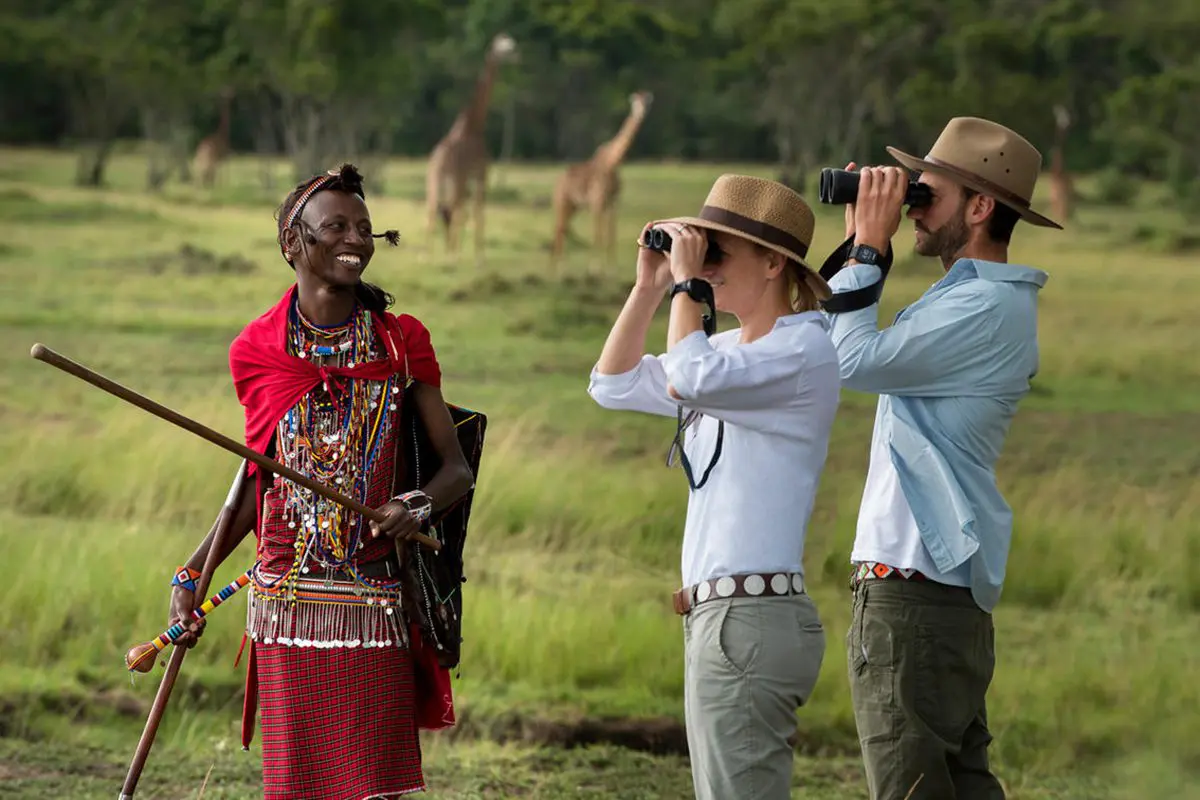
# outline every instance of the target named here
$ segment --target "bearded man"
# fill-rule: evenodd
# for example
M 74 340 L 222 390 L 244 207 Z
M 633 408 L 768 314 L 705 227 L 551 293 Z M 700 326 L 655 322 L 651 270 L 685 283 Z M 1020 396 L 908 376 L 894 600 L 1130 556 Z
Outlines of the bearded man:
M 917 254 L 941 258 L 946 274 L 884 329 L 878 327 L 878 300 L 911 179 L 899 166 L 861 169 L 857 199 L 846 211 L 849 257 L 828 280 L 834 295 L 827 307 L 844 387 L 879 395 L 868 469 L 852 553 L 853 615 L 846 643 L 852 700 L 872 800 L 895 800 L 923 798 L 993 800 L 1005 795 L 989 766 L 986 697 L 995 666 L 992 612 L 1001 594 L 1012 531 L 1012 512 L 996 485 L 995 466 L 1013 417 L 1038 368 L 1037 296 L 1047 279 L 1045 271 L 1008 262 L 1008 243 L 1018 220 L 1061 229 L 1029 206 L 1042 161 L 1040 153 L 1016 132 L 990 121 L 969 117 L 951 119 L 924 160 L 888 147 L 890 154 L 919 177 L 931 196 L 928 203 L 912 202 L 906 216 L 914 222 Z M 838 295 L 870 289 L 869 304 L 854 302 Z

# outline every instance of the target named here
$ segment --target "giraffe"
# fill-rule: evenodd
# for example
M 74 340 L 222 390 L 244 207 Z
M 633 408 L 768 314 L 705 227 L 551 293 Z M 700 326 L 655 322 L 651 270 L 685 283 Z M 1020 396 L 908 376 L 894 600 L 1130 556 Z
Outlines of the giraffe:
M 1067 130 L 1070 124 L 1070 115 L 1063 105 L 1055 105 L 1053 109 L 1056 121 L 1056 134 L 1051 153 L 1050 200 L 1056 219 L 1064 221 L 1072 218 L 1074 202 L 1074 189 L 1072 179 L 1065 167 L 1063 152 Z
M 217 130 L 200 141 L 194 154 L 193 172 L 199 176 L 203 185 L 207 188 L 212 187 L 217 169 L 230 152 L 230 139 L 229 135 L 231 102 L 234 94 L 232 88 L 224 88 L 220 94 L 220 114 Z
M 470 101 L 459 113 L 447 134 L 437 144 L 430 155 L 426 179 L 427 234 L 431 239 L 439 216 L 443 222 L 447 252 L 457 251 L 457 234 L 466 222 L 461 212 L 469 195 L 473 202 L 475 253 L 477 263 L 482 260 L 484 241 L 484 209 L 489 158 L 484 137 L 484 129 L 493 85 L 499 65 L 515 57 L 516 47 L 514 40 L 506 34 L 500 32 L 493 39 Z
M 653 95 L 645 90 L 629 95 L 630 111 L 621 127 L 613 138 L 598 146 L 589 160 L 569 165 L 556 183 L 553 196 L 555 228 L 551 257 L 552 268 L 556 271 L 563 250 L 565 235 L 571 219 L 577 209 L 587 206 L 593 217 L 594 232 L 593 247 L 602 250 L 611 262 L 615 254 L 616 203 L 620 190 L 618 168 L 625 156 L 653 100 Z

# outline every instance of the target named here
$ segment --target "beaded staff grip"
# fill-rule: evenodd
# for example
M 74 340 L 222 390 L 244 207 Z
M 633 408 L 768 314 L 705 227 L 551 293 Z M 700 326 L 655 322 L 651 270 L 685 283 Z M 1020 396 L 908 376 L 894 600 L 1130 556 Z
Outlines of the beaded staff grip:
M 128 670 L 146 673 L 152 670 L 156 656 L 168 645 L 173 644 L 185 631 L 185 623 L 179 622 L 168 628 L 153 640 L 133 647 L 127 653 L 125 659 Z M 207 600 L 198 608 L 192 612 L 194 620 L 202 620 L 214 609 L 245 586 L 251 580 L 251 570 L 248 570 Z

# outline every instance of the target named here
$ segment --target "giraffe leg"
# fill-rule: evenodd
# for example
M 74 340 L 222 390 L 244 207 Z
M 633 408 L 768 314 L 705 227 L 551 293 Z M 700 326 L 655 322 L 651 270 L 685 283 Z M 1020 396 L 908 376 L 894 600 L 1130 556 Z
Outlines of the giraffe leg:
M 426 210 L 427 214 L 426 227 L 426 237 L 432 247 L 439 214 L 440 177 L 436 168 L 431 166 L 427 173 L 426 188 Z
M 477 180 L 473 197 L 474 235 L 475 257 L 477 267 L 481 267 L 484 263 L 485 241 L 484 211 L 485 213 L 487 183 L 486 174 L 482 174 Z
M 566 234 L 575 211 L 575 207 L 565 195 L 556 195 L 554 211 L 555 215 L 555 223 L 554 236 L 551 251 L 551 266 L 553 271 L 557 273 L 560 260 L 564 252 Z
M 448 252 L 457 254 L 459 243 L 459 238 L 462 228 L 465 223 L 465 204 L 467 189 L 467 182 L 465 176 L 457 175 L 454 178 L 448 214 L 446 218 L 446 243 Z
M 593 239 L 588 268 L 589 273 L 596 270 L 598 262 L 602 257 L 606 243 L 606 235 L 608 228 L 606 205 L 601 201 L 592 203 L 593 231 Z
M 607 208 L 606 252 L 607 268 L 611 270 L 616 261 L 617 210 L 615 202 Z
M 459 209 L 455 206 L 450 206 L 444 210 L 445 220 L 445 242 L 446 252 L 450 254 L 456 254 L 458 245 L 458 228 L 461 224 L 461 215 L 458 213 Z

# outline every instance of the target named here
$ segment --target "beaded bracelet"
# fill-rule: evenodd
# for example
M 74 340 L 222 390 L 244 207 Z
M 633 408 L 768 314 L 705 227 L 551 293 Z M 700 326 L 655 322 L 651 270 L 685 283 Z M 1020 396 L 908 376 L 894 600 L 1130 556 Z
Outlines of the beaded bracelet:
M 419 490 L 411 490 L 393 498 L 393 500 L 402 503 L 413 517 L 419 522 L 423 522 L 429 518 L 432 512 L 432 497 Z
M 186 566 L 179 566 L 176 570 L 171 583 L 171 587 L 179 586 L 189 591 L 195 592 L 196 588 L 196 582 L 201 575 L 201 572 Z

